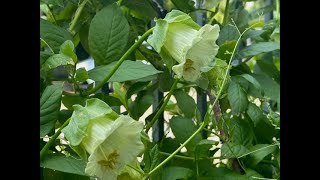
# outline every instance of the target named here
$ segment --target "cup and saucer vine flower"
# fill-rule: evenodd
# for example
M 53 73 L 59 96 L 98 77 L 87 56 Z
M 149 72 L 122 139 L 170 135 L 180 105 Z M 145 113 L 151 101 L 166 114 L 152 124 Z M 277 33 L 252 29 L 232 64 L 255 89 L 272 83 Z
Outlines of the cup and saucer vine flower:
M 152 35 L 150 35 L 147 41 L 160 55 L 168 67 L 173 70 L 178 78 L 182 78 L 187 81 L 194 82 L 200 78 L 202 72 L 207 72 L 213 68 L 215 56 L 218 52 L 219 46 L 215 43 L 219 35 L 220 27 L 217 25 L 211 25 L 207 24 L 202 27 L 195 23 L 189 15 L 177 10 L 173 10 L 163 19 L 157 19 L 155 28 Z
M 85 108 L 79 105 L 74 106 L 74 112 L 71 118 L 70 124 L 62 130 L 72 146 L 78 147 L 75 149 L 84 148 L 89 155 L 87 166 L 85 169 L 85 173 L 91 176 L 97 177 L 101 180 L 116 180 L 118 176 L 124 173 L 128 173 L 126 169 L 130 169 L 132 162 L 136 161 L 139 154 L 144 150 L 144 146 L 140 138 L 141 132 L 143 129 L 143 124 L 140 123 L 128 116 L 116 114 L 107 104 L 100 100 L 95 98 L 87 100 Z

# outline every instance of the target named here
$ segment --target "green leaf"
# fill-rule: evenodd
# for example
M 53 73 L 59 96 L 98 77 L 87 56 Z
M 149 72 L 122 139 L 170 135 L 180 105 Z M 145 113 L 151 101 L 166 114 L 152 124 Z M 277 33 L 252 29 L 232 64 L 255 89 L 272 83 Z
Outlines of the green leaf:
M 206 9 L 211 9 L 216 7 L 222 0 L 204 0 L 202 6 Z
M 226 74 L 226 72 L 228 65 L 226 62 L 220 59 L 216 58 L 215 60 L 215 64 L 213 68 L 208 72 L 206 73 L 208 77 L 209 82 L 209 86 L 216 92 L 214 93 L 218 93 L 218 92 L 222 86 L 223 81 Z M 224 88 L 222 92 L 224 92 L 228 86 L 227 87 L 227 83 L 230 81 L 230 77 L 228 74 L 227 77 L 226 82 Z
M 195 112 L 195 111 L 197 107 L 193 98 L 186 93 L 186 92 L 182 90 L 177 90 L 179 91 L 174 91 L 174 95 L 177 101 L 177 104 L 178 106 L 182 111 L 187 118 L 192 118 L 194 116 Z
M 245 146 L 250 146 L 253 140 L 254 136 L 254 134 L 249 123 L 247 119 L 243 119 L 235 117 L 229 120 L 231 120 L 231 124 L 229 126 L 232 132 L 232 139 L 234 143 L 235 143 L 241 144 Z
M 53 85 L 47 86 L 42 95 L 40 99 L 40 137 L 43 137 L 49 133 L 54 127 L 55 123 L 58 118 L 61 103 L 61 99 L 63 88 L 63 84 L 59 84 L 57 85 Z
M 104 8 L 95 15 L 91 22 L 89 30 L 88 41 L 90 52 L 94 60 L 97 65 L 104 65 L 119 60 L 127 44 L 129 35 L 129 26 L 127 21 L 122 12 L 116 3 L 108 6 Z
M 200 78 L 195 81 L 197 82 L 195 82 L 197 86 L 204 90 L 207 90 L 209 85 L 209 83 L 208 76 L 206 74 L 202 74 Z
M 66 172 L 57 171 L 50 169 L 46 168 L 44 169 L 43 170 L 43 174 L 44 178 L 42 179 L 47 180 L 91 180 L 90 177 L 86 176 L 79 175 L 75 174 L 65 173 Z
M 192 119 L 187 118 L 179 116 L 178 116 L 171 118 L 169 123 L 173 133 L 178 142 L 182 144 L 183 143 L 198 129 L 192 120 Z M 202 138 L 200 134 L 197 134 L 186 146 L 187 149 L 189 154 L 192 154 L 197 143 L 198 144 L 202 139 Z
M 149 107 L 153 104 L 154 100 L 154 99 L 153 95 L 149 93 L 145 93 L 145 90 L 143 93 L 139 93 L 137 97 L 133 103 L 132 104 L 131 103 L 129 107 L 131 114 L 132 118 L 137 119 L 142 116 Z
M 81 82 L 82 82 L 86 81 L 89 77 L 88 73 L 85 68 L 80 68 L 76 70 L 75 80 Z
M 42 67 L 42 70 L 47 71 L 51 70 L 59 66 L 74 65 L 74 62 L 72 58 L 63 54 L 57 54 L 50 56 L 45 62 Z
M 42 66 L 50 56 L 54 55 L 53 54 L 49 52 L 46 52 L 40 51 L 40 67 L 42 67 Z
M 175 6 L 178 10 L 180 10 L 184 12 L 189 12 L 195 9 L 194 5 L 194 1 L 190 0 L 187 0 L 187 3 L 186 0 L 171 0 L 171 1 Z
M 246 47 L 239 52 L 239 55 L 242 57 L 254 56 L 263 53 L 273 51 L 279 49 L 280 49 L 280 47 L 279 43 L 271 42 L 258 42 L 260 43 L 253 44 L 249 46 Z
M 257 144 L 249 149 L 251 153 L 248 160 L 248 165 L 249 163 L 251 167 L 253 167 L 259 163 L 261 161 L 268 155 L 273 152 L 277 149 L 277 147 L 276 145 L 264 144 Z
M 243 35 L 243 39 L 252 38 L 253 38 L 260 35 L 264 32 L 266 31 L 263 30 L 250 30 Z
M 227 41 L 231 41 L 235 40 L 236 41 L 239 37 L 240 36 L 236 28 L 236 27 L 229 25 L 227 25 L 223 27 L 220 32 L 219 37 L 217 40 L 217 44 L 220 46 L 221 45 Z
M 148 172 L 156 167 L 161 162 L 160 159 L 159 155 L 160 151 L 158 146 L 157 144 L 150 150 L 149 155 L 150 163 L 150 167 Z M 153 176 L 150 176 L 150 179 L 160 179 L 159 177 L 157 178 L 153 178 L 159 176 L 161 174 L 162 168 L 161 166 L 161 168 L 156 171 L 156 172 L 151 175 Z
M 262 89 L 260 84 L 254 77 L 249 74 L 243 74 L 240 76 L 244 78 L 251 83 L 257 90 L 263 94 Z
M 250 103 L 248 104 L 247 113 L 248 115 L 253 122 L 254 126 L 256 126 L 259 122 L 259 121 L 263 120 L 263 113 L 260 109 L 260 108 L 255 105 L 256 104 Z
M 159 76 L 159 88 L 162 92 L 166 92 L 169 91 L 174 82 L 174 80 L 171 74 L 171 73 L 168 68 L 164 68 L 163 74 L 162 72 Z
M 254 71 L 255 73 L 269 76 L 273 79 L 278 83 L 280 83 L 280 72 L 275 65 L 273 60 L 274 58 L 273 54 L 270 51 L 269 53 L 265 53 L 261 58 L 260 60 L 256 61 L 256 65 L 254 67 Z
M 249 151 L 244 145 L 235 143 L 224 143 L 221 148 L 221 159 L 237 158 L 249 152 Z
M 60 49 L 60 46 L 67 40 L 72 40 L 72 37 L 70 33 L 66 30 L 47 21 L 41 18 L 40 19 L 40 38 L 44 40 L 50 47 L 53 51 L 54 53 L 58 53 Z
M 68 157 L 62 154 L 58 154 L 56 153 L 54 154 L 48 154 L 44 160 L 42 161 L 40 161 L 40 167 L 47 168 L 68 173 L 76 174 L 80 175 L 87 176 L 85 173 L 86 162 L 80 159 L 76 159 L 75 157 L 71 157 L 71 156 Z
M 234 40 L 230 41 L 227 41 L 225 42 L 221 45 L 220 45 L 217 56 L 216 57 L 220 59 L 225 60 L 227 62 L 229 62 L 230 59 L 235 46 L 236 45 L 236 41 Z
M 74 146 L 78 146 L 81 142 L 84 137 L 87 136 L 86 132 L 87 126 L 90 120 L 96 118 L 104 116 L 109 114 L 114 113 L 110 107 L 109 105 L 98 99 L 94 98 L 86 100 L 86 106 L 84 107 L 80 105 L 77 105 L 77 104 L 73 106 L 74 110 L 73 114 L 72 114 L 70 122 L 62 131 L 65 135 L 65 137 L 69 140 L 71 145 Z
M 74 51 L 75 49 L 73 42 L 70 40 L 65 41 L 61 46 L 60 49 L 60 54 L 63 54 L 72 58 L 75 64 L 77 61 L 77 56 Z
M 195 149 L 196 158 L 204 158 L 209 156 L 209 149 L 213 147 L 213 145 L 218 145 L 219 143 L 219 142 L 206 139 L 201 140 L 196 146 Z
M 161 180 L 171 180 L 188 179 L 192 179 L 193 175 L 194 177 L 194 173 L 191 169 L 182 167 L 176 167 L 172 166 L 170 167 L 165 167 L 167 168 L 163 169 L 162 176 Z
M 246 93 L 239 84 L 234 81 L 231 81 L 229 85 L 228 92 L 228 97 L 233 114 L 239 115 L 239 114 L 245 110 L 246 110 L 248 103 L 247 95 Z
M 148 0 L 123 0 L 121 4 L 122 5 L 123 5 L 134 11 L 136 13 L 138 13 L 150 20 L 157 16 L 157 14 L 153 6 L 152 5 L 152 1 Z
M 62 98 L 62 102 L 65 107 L 70 110 L 73 110 L 73 105 L 78 104 L 84 106 L 85 104 L 85 102 L 87 98 L 79 96 L 63 96 Z
M 263 90 L 265 96 L 269 97 L 270 98 L 274 101 L 278 101 L 280 96 L 280 85 L 273 80 L 269 77 L 263 75 L 253 74 L 252 75 L 260 84 Z
M 242 175 L 241 174 L 231 170 L 227 168 L 221 167 L 217 168 L 210 168 L 210 171 L 207 172 L 207 174 L 199 177 L 198 180 L 248 180 L 246 176 Z
M 121 65 L 108 82 L 121 82 L 135 80 L 157 74 L 162 72 L 157 70 L 151 65 L 145 64 L 143 62 L 139 61 L 135 61 L 125 60 Z M 115 66 L 116 62 L 103 66 L 98 67 L 90 71 L 89 72 L 89 78 L 95 81 L 102 81 L 104 77 L 106 77 L 110 72 L 113 68 Z

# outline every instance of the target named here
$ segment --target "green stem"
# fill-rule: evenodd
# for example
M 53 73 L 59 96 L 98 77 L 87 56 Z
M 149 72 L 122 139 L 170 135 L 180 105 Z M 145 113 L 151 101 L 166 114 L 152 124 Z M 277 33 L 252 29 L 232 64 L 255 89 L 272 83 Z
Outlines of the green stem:
M 202 123 L 200 127 L 200 128 L 197 129 L 184 143 L 169 156 L 157 166 L 148 173 L 146 175 L 143 180 L 146 180 L 148 176 L 150 176 L 152 174 L 161 167 L 165 164 L 175 156 L 176 156 L 177 153 L 181 151 L 180 150 L 194 138 L 202 129 L 203 128 L 205 127 L 206 123 Z
M 165 107 L 167 104 L 171 96 L 172 95 L 175 88 L 179 80 L 180 79 L 175 79 L 175 80 L 165 100 L 160 108 L 157 112 L 155 116 L 152 118 L 151 122 L 147 124 L 146 128 L 146 132 L 147 134 L 149 130 L 157 120 L 161 113 L 164 111 Z
M 171 159 L 187 144 L 200 132 L 204 129 L 207 123 L 205 122 L 204 121 L 201 125 L 188 139 L 178 148 L 168 157 L 152 170 L 148 173 L 145 176 L 143 180 L 145 180 L 153 173 L 165 164 Z M 224 88 L 229 70 L 230 70 L 232 59 L 234 58 L 235 52 L 242 37 L 244 33 L 250 29 L 252 27 L 258 23 L 256 23 L 254 24 L 248 28 L 242 33 L 240 35 L 233 50 L 232 54 L 229 61 L 225 75 L 220 89 L 219 90 L 218 95 L 217 95 L 215 100 L 212 105 L 214 107 L 221 95 L 222 91 Z M 212 110 L 213 109 L 209 110 L 212 111 Z
M 109 74 L 98 84 L 92 89 L 88 91 L 83 93 L 85 95 L 89 95 L 95 92 L 101 88 L 104 84 L 108 82 L 108 81 L 113 75 L 117 70 L 123 62 L 125 60 L 126 60 L 129 55 L 142 44 L 143 41 L 153 32 L 153 28 L 151 28 L 143 34 L 139 40 L 133 44 L 121 58 L 113 68 Z
M 73 35 L 74 33 L 73 31 L 76 24 L 85 5 L 89 0 L 84 0 L 79 6 L 75 13 L 75 15 L 73 19 L 72 20 L 70 27 L 69 26 L 69 30 Z
M 280 16 L 280 0 L 276 0 L 276 20 L 278 20 L 279 22 Z
M 223 26 L 225 26 L 227 21 L 228 15 L 229 4 L 229 0 L 226 1 L 226 2 L 224 14 L 223 21 Z
M 68 120 L 64 122 L 62 126 L 55 133 L 46 144 L 42 149 L 40 152 L 40 160 L 42 160 L 42 159 L 46 153 L 47 151 L 52 145 L 56 139 L 60 134 L 61 130 L 66 126 L 67 126 L 71 118 L 68 119 Z

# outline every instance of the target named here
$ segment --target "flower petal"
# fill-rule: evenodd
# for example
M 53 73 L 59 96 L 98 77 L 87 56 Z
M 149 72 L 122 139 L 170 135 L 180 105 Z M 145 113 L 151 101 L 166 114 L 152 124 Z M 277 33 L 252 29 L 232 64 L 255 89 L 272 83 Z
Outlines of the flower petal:
M 140 138 L 140 134 L 143 129 L 143 125 L 128 116 L 121 116 L 114 121 L 105 124 L 104 127 L 111 126 L 105 131 L 108 131 L 106 139 L 98 146 L 94 149 L 93 153 L 89 157 L 87 166 L 85 170 L 86 173 L 92 176 L 96 176 L 103 180 L 107 179 L 109 180 L 116 179 L 116 175 L 118 175 L 124 167 L 135 159 L 143 150 L 144 146 Z
M 218 52 L 219 47 L 216 43 L 217 37 L 218 39 L 220 29 L 218 25 L 216 25 L 212 26 L 207 24 L 201 28 L 198 32 L 196 38 L 194 39 L 192 48 L 189 49 L 186 56 L 187 59 L 191 59 L 198 67 L 200 67 L 204 68 L 210 66 L 208 65 L 212 65 L 215 57 Z

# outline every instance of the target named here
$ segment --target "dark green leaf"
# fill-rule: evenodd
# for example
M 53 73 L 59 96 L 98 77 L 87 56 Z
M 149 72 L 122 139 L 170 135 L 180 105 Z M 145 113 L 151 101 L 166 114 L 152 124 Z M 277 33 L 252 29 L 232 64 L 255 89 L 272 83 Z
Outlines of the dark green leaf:
M 85 68 L 80 68 L 76 70 L 75 80 L 79 82 L 83 82 L 87 80 L 89 78 L 88 73 Z
M 260 84 L 254 77 L 249 74 L 243 74 L 240 76 L 244 78 L 251 83 L 259 92 L 262 92 L 262 89 Z
M 241 144 L 245 146 L 247 146 L 251 145 L 252 142 L 254 137 L 254 134 L 247 119 L 243 119 L 235 117 L 229 120 L 231 120 L 231 124 L 229 125 L 232 132 L 232 139 L 234 143 Z
M 241 144 L 233 143 L 224 143 L 221 148 L 221 159 L 237 158 L 249 152 L 249 151 L 246 147 Z
M 176 167 L 170 166 L 172 167 L 168 167 L 164 169 L 163 170 L 162 175 L 162 179 L 160 180 L 173 180 L 188 179 L 192 178 L 194 176 L 194 172 L 190 169 L 182 167 Z
M 175 137 L 179 143 L 184 143 L 197 129 L 197 128 L 192 119 L 187 118 L 179 116 L 177 116 L 170 119 L 170 126 Z M 186 146 L 187 149 L 189 154 L 193 152 L 196 145 L 197 144 L 202 140 L 202 138 L 200 134 L 197 134 Z
M 217 40 L 217 44 L 220 46 L 221 45 L 227 41 L 231 41 L 235 40 L 236 41 L 239 37 L 240 36 L 238 31 L 237 31 L 236 27 L 229 25 L 225 26 L 221 29 L 221 30 L 219 34 L 219 38 Z
M 119 99 L 115 97 L 107 95 L 105 95 L 102 93 L 98 93 L 96 94 L 92 97 L 102 100 L 110 106 L 119 106 L 123 105 Z
M 159 88 L 162 92 L 166 92 L 170 90 L 170 89 L 173 84 L 174 80 L 171 74 L 171 73 L 168 68 L 164 68 L 163 74 L 162 72 L 159 76 Z
M 68 173 L 76 174 L 86 176 L 85 171 L 86 163 L 80 159 L 76 159 L 75 157 L 71 157 L 71 156 L 68 157 L 62 154 L 58 154 L 54 153 L 56 154 L 51 154 L 47 155 L 45 159 L 42 161 L 40 161 L 40 167 L 47 168 Z
M 153 95 L 149 93 L 146 94 L 138 95 L 134 102 L 129 106 L 130 111 L 131 113 L 131 117 L 134 119 L 139 119 L 139 117 L 143 115 L 148 108 L 153 104 L 154 100 Z
M 136 12 L 134 13 L 138 13 L 140 14 L 144 17 L 145 17 L 149 20 L 153 19 L 157 14 L 152 4 L 153 2 L 149 0 L 123 0 L 121 4 L 122 5 L 123 5 L 134 11 Z
M 72 111 L 63 109 L 64 110 L 60 110 L 58 117 L 58 120 L 60 124 L 63 124 L 66 120 L 70 118 L 72 114 Z
M 160 165 L 159 152 L 160 152 L 157 143 L 150 151 L 149 155 L 150 157 L 150 170 L 154 169 L 159 163 Z M 159 169 L 156 173 L 155 172 L 153 176 L 161 173 L 161 169 L 163 168 Z
M 248 104 L 247 113 L 248 115 L 253 122 L 254 126 L 256 126 L 259 121 L 263 120 L 263 113 L 260 109 L 260 108 L 255 105 L 256 104 L 250 103 Z
M 95 15 L 91 22 L 89 30 L 88 41 L 90 52 L 95 61 L 96 65 L 104 65 L 119 60 L 127 44 L 129 35 L 129 26 L 127 21 L 122 12 L 116 3 L 108 6 L 104 8 Z
M 220 168 L 210 168 L 210 171 L 205 175 L 199 177 L 198 180 L 248 180 L 247 177 L 231 170 L 223 167 L 218 167 Z
M 271 143 L 273 142 L 272 138 L 275 137 L 276 133 L 275 127 L 271 124 L 269 120 L 264 116 L 262 121 L 259 121 L 254 129 L 254 133 L 259 143 L 263 143 L 263 144 L 267 143 Z
M 243 7 L 245 6 L 240 5 L 240 7 L 236 9 L 236 10 L 231 13 L 229 19 L 231 19 L 232 18 L 234 22 L 241 32 L 243 32 L 246 27 L 248 26 L 249 16 L 248 11 Z M 229 21 L 230 23 L 232 22 L 230 21 Z
M 278 101 L 280 96 L 280 85 L 270 78 L 266 76 L 263 75 L 253 74 L 252 75 L 260 84 L 263 90 L 265 96 L 269 97 L 270 98 L 275 101 Z
M 161 71 L 156 70 L 152 65 L 144 64 L 143 62 L 139 61 L 135 61 L 125 60 L 118 69 L 110 79 L 109 82 L 121 82 L 135 80 L 145 77 L 147 77 L 156 74 L 161 73 Z M 89 70 L 89 75 L 90 79 L 97 81 L 102 81 L 104 77 L 106 77 L 110 72 L 115 65 L 117 63 L 115 62 L 108 65 L 98 67 L 90 71 Z
M 77 61 L 77 56 L 74 51 L 75 49 L 73 42 L 70 40 L 65 41 L 61 46 L 60 49 L 60 54 L 63 54 L 72 58 L 75 64 Z
M 73 110 L 73 105 L 78 104 L 84 106 L 85 104 L 85 102 L 87 98 L 79 96 L 63 96 L 62 98 L 62 102 L 65 107 L 70 110 Z
M 251 167 L 253 167 L 259 163 L 261 161 L 268 155 L 273 152 L 277 149 L 277 147 L 276 145 L 264 144 L 257 144 L 249 149 L 251 153 L 247 162 L 249 163 Z
M 265 31 L 263 30 L 250 30 L 243 35 L 243 39 L 252 38 L 260 35 Z
M 233 76 L 244 74 L 251 74 L 251 71 L 248 65 L 244 63 L 241 63 L 240 65 L 233 67 L 230 71 L 230 75 Z
M 218 58 L 227 61 L 225 62 L 229 62 L 230 59 L 233 51 L 235 47 L 236 43 L 236 41 L 234 40 L 230 41 L 227 41 L 222 44 L 219 48 L 218 53 L 216 56 Z
M 135 83 L 129 87 L 128 92 L 127 90 L 126 97 L 127 99 L 131 98 L 132 95 L 140 91 L 146 87 L 150 82 L 146 81 L 148 82 L 139 82 Z
M 262 53 L 273 51 L 279 49 L 280 49 L 280 47 L 279 43 L 271 42 L 262 42 L 254 44 L 253 44 L 247 47 L 246 47 L 239 52 L 239 55 L 242 57 L 254 56 L 259 54 Z
M 171 0 L 171 1 L 175 6 L 178 10 L 185 12 L 189 12 L 195 9 L 194 5 L 194 1 L 190 0 Z
M 44 180 L 93 180 L 90 177 L 86 176 L 79 175 L 75 174 L 65 173 L 66 172 L 57 171 L 50 169 L 47 168 L 43 169 Z
M 54 55 L 53 54 L 49 52 L 46 52 L 40 51 L 40 67 L 42 67 L 42 66 L 50 56 Z
M 244 111 L 247 107 L 248 103 L 247 95 L 246 93 L 238 83 L 234 81 L 231 81 L 229 85 L 228 92 L 228 97 L 231 107 L 233 114 L 235 114 L 237 115 Z
M 197 86 L 204 90 L 207 90 L 209 85 L 209 83 L 208 76 L 204 74 L 202 74 L 200 78 L 196 80 L 196 82 Z
M 49 133 L 53 128 L 58 117 L 59 112 L 61 103 L 61 99 L 63 88 L 63 84 L 59 84 L 57 85 L 53 85 L 47 86 L 42 95 L 40 99 L 40 137 L 43 137 Z
M 196 144 L 195 151 L 196 156 L 199 160 L 199 158 L 203 158 L 208 157 L 209 153 L 209 149 L 213 147 L 213 145 L 218 145 L 219 142 L 206 139 L 201 140 L 197 145 Z
M 73 65 L 74 65 L 74 62 L 72 58 L 63 54 L 56 54 L 51 56 L 45 61 L 45 62 L 42 67 L 42 70 L 47 71 L 57 68 L 58 66 Z
M 190 96 L 184 91 L 182 90 L 177 90 L 179 91 L 175 91 L 174 93 L 175 99 L 176 97 L 178 107 L 179 107 L 187 118 L 192 118 L 194 116 L 196 108 L 197 108 L 194 99 Z
M 83 24 L 85 25 L 82 25 L 79 31 L 79 34 L 80 42 L 82 46 L 85 50 L 86 52 L 90 54 L 90 52 L 88 42 L 89 26 L 88 24 Z
M 58 53 L 60 49 L 60 46 L 67 40 L 72 40 L 72 37 L 70 33 L 66 30 L 47 21 L 41 18 L 40 19 L 40 35 L 41 39 L 45 41 L 50 47 L 53 51 L 54 53 Z
M 273 79 L 278 83 L 280 83 L 280 72 L 275 65 L 273 60 L 274 58 L 272 53 L 270 51 L 269 53 L 265 53 L 261 58 L 260 60 L 256 61 L 257 62 L 255 66 L 254 67 L 254 71 L 255 73 L 269 76 Z

